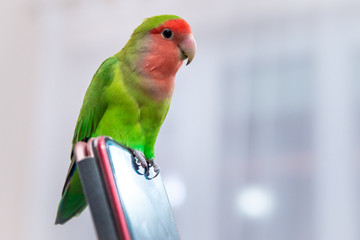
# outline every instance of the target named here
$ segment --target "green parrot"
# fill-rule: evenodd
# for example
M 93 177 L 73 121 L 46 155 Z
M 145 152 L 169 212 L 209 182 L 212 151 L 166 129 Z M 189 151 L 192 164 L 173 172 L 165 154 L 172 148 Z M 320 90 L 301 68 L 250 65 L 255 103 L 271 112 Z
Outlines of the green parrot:
M 84 141 L 94 137 L 107 135 L 132 150 L 134 155 L 144 167 L 153 165 L 156 172 L 160 169 L 153 163 L 155 142 L 160 128 L 167 114 L 174 88 L 175 75 L 185 59 L 189 65 L 194 57 L 196 45 L 190 26 L 186 21 L 176 15 L 160 15 L 145 19 L 134 31 L 129 40 L 122 50 L 104 61 L 94 75 L 85 95 L 76 126 L 72 143 L 72 150 L 77 142 Z M 63 224 L 73 217 L 80 214 L 87 206 L 80 181 L 74 158 L 72 153 L 72 159 L 63 189 L 62 196 L 58 208 L 55 224 Z

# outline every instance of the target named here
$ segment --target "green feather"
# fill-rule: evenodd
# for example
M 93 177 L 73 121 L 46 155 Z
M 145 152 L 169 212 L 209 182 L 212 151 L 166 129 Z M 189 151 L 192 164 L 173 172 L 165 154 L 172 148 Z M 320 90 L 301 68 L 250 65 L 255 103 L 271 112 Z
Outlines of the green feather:
M 141 79 L 136 71 L 136 66 L 143 43 L 141 40 L 149 30 L 155 28 L 164 22 L 171 19 L 178 19 L 179 17 L 172 15 L 162 15 L 146 19 L 140 26 L 136 28 L 129 41 L 121 51 L 104 61 L 95 74 L 86 92 L 83 103 L 77 122 L 72 143 L 73 147 L 79 141 L 86 140 L 92 137 L 103 136 L 105 135 L 110 136 L 115 140 L 128 147 L 142 151 L 147 159 L 154 159 L 154 145 L 161 125 L 164 120 L 170 105 L 170 98 L 166 98 L 161 100 L 155 100 L 141 90 Z M 59 204 L 57 215 L 55 223 L 63 224 L 74 216 L 79 214 L 86 208 L 86 203 L 75 162 L 73 157 L 63 190 L 63 194 Z
M 181 18 L 175 15 L 157 15 L 159 16 L 154 16 L 150 18 L 145 19 L 144 22 L 135 29 L 133 35 L 136 34 L 144 34 L 149 31 L 157 27 L 166 21 L 172 19 L 179 19 Z

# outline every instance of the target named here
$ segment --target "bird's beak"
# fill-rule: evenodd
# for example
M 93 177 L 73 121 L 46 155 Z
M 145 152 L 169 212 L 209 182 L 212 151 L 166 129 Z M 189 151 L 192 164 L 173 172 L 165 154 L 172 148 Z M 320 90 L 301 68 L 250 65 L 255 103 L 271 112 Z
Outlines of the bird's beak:
M 184 60 L 187 58 L 188 60 L 186 65 L 190 64 L 190 63 L 193 59 L 195 55 L 196 47 L 196 43 L 194 38 L 192 34 L 190 34 L 179 44 L 179 48 L 182 54 L 182 55 L 181 59 Z

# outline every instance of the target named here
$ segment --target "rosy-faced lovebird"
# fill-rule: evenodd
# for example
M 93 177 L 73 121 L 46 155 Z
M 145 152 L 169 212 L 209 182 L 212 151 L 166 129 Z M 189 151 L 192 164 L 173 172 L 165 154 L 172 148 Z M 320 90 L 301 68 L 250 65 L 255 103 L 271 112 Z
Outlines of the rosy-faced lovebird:
M 155 168 L 154 157 L 154 146 L 160 128 L 168 112 L 174 88 L 175 75 L 185 59 L 189 65 L 194 57 L 196 45 L 190 26 L 186 21 L 176 15 L 160 15 L 145 19 L 142 24 L 135 29 L 126 45 L 119 52 L 105 60 L 97 70 L 86 92 L 77 122 L 72 142 L 72 150 L 77 142 L 84 141 L 96 136 L 109 136 L 132 151 L 135 157 L 146 167 L 146 163 Z M 59 204 L 55 224 L 63 224 L 74 216 L 80 214 L 87 206 L 73 154 L 71 162 L 63 189 L 62 196 Z

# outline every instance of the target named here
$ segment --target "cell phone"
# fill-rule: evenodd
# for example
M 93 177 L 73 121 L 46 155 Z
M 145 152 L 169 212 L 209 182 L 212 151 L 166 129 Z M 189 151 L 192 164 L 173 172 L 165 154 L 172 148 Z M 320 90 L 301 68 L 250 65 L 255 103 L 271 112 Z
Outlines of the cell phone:
M 102 240 L 129 239 L 139 240 L 150 239 L 180 239 L 175 223 L 171 208 L 163 182 L 160 174 L 151 179 L 147 178 L 143 175 L 139 174 L 134 163 L 135 160 L 130 150 L 108 137 L 98 137 L 87 142 L 89 143 L 80 142 L 75 145 L 74 151 L 81 182 L 92 216 L 95 225 L 98 238 Z

